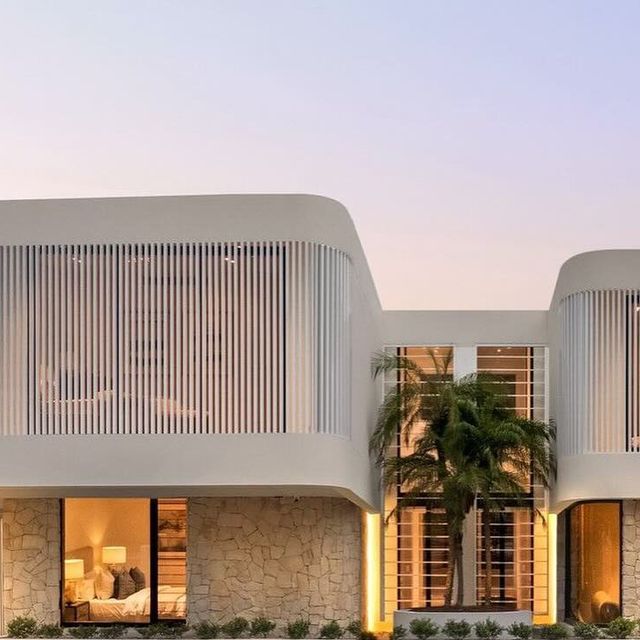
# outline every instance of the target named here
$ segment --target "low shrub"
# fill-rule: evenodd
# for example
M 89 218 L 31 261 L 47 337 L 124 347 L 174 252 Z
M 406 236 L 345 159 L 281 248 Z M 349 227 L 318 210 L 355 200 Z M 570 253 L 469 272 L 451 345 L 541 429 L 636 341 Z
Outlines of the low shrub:
M 196 636 L 202 640 L 209 640 L 214 639 L 218 637 L 220 633 L 220 626 L 212 622 L 206 621 L 194 625 L 193 629 Z
M 465 620 L 457 620 L 449 619 L 443 626 L 442 631 L 447 638 L 451 640 L 462 640 L 471 634 L 471 625 Z
M 516 622 L 511 624 L 507 629 L 507 633 L 512 636 L 521 640 L 528 640 L 531 638 L 533 631 L 533 627 L 525 623 L 520 622 Z
M 440 629 L 438 625 L 434 623 L 431 619 L 415 619 L 410 622 L 409 627 L 411 634 L 419 640 L 428 640 L 438 634 Z
M 34 618 L 26 616 L 19 616 L 12 619 L 7 625 L 7 633 L 10 638 L 25 638 L 34 637 L 37 630 L 37 623 Z
M 93 638 L 97 637 L 97 627 L 92 625 L 79 625 L 81 626 L 71 627 L 68 629 L 69 633 L 72 637 L 80 640 L 84 640 L 89 638 Z
M 344 632 L 340 625 L 336 621 L 335 619 L 321 627 L 320 632 L 320 638 L 331 640 L 336 640 L 340 638 L 344 635 Z
M 487 618 L 486 620 L 475 623 L 474 626 L 476 637 L 482 640 L 495 640 L 501 635 L 504 629 L 497 621 Z
M 179 638 L 186 629 L 183 625 L 162 623 L 156 623 L 137 629 L 143 638 Z
M 624 618 L 620 616 L 612 621 L 606 626 L 605 631 L 606 635 L 612 638 L 622 639 L 627 638 L 632 634 L 637 624 L 635 620 Z
M 578 622 L 573 626 L 575 636 L 584 640 L 592 640 L 600 637 L 600 630 L 595 624 L 582 622 Z
M 540 637 L 544 640 L 560 640 L 569 637 L 569 630 L 567 626 L 559 623 L 554 624 L 542 625 L 540 628 Z
M 307 638 L 309 634 L 310 626 L 310 621 L 301 618 L 287 624 L 286 629 L 287 637 L 293 639 L 298 639 Z
M 37 627 L 36 634 L 38 638 L 60 638 L 63 634 L 63 629 L 59 625 L 53 624 L 43 624 Z
M 221 627 L 222 636 L 229 638 L 240 638 L 249 628 L 249 623 L 244 617 L 235 617 Z
M 121 638 L 124 636 L 126 628 L 122 625 L 115 625 L 111 626 L 101 627 L 98 630 L 98 637 L 104 640 L 111 640 Z
M 276 626 L 276 623 L 270 620 L 265 617 L 256 617 L 251 621 L 250 626 L 250 635 L 253 637 L 257 637 L 266 638 L 268 634 L 274 630 Z
M 393 627 L 393 629 L 390 635 L 390 640 L 404 640 L 407 635 L 407 629 L 402 625 L 398 625 Z
M 347 632 L 353 637 L 359 640 L 377 640 L 376 635 L 372 632 L 363 629 L 360 621 L 355 620 L 350 623 L 346 628 Z

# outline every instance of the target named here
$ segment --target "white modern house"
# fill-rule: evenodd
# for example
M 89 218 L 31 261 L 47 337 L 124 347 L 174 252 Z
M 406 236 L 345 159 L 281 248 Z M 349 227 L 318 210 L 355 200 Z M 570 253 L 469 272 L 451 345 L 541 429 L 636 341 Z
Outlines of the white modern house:
M 307 615 L 313 624 L 362 618 L 371 630 L 389 629 L 395 610 L 442 604 L 446 558 L 442 516 L 432 495 L 410 502 L 387 524 L 384 517 L 403 496 L 402 491 L 380 492 L 379 473 L 368 456 L 368 440 L 383 393 L 399 379 L 372 380 L 371 356 L 384 349 L 412 358 L 428 371 L 434 355 L 453 359 L 454 376 L 481 371 L 499 373 L 509 384 L 514 409 L 524 416 L 557 421 L 558 478 L 550 494 L 532 484 L 527 501 L 505 506 L 493 523 L 497 602 L 529 612 L 536 623 L 571 618 L 593 621 L 640 613 L 640 349 L 640 251 L 606 251 L 576 256 L 562 267 L 550 310 L 465 312 L 383 311 L 351 218 L 339 203 L 322 197 L 257 195 L 91 199 L 0 202 L 0 467 L 2 622 L 26 613 L 42 621 L 76 624 L 267 616 L 280 622 Z M 466 604 L 478 603 L 482 571 L 477 509 L 470 515 L 465 538 Z

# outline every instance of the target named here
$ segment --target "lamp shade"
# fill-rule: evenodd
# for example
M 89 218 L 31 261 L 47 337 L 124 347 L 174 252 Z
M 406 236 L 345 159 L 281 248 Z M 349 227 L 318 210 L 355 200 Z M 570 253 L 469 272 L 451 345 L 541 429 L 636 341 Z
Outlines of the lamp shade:
M 66 559 L 65 562 L 65 579 L 70 580 L 76 579 L 80 579 L 84 577 L 84 561 L 81 559 Z
M 107 546 L 102 548 L 102 560 L 103 564 L 124 564 L 126 561 L 126 547 L 122 546 Z

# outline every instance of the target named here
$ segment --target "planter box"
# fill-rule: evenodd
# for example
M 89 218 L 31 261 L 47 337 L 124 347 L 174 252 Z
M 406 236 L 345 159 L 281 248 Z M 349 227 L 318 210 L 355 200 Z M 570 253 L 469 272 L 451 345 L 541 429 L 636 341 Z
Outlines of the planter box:
M 441 627 L 450 619 L 458 621 L 465 620 L 472 625 L 490 618 L 505 628 L 514 623 L 532 624 L 532 612 L 527 610 L 507 610 L 503 609 L 491 610 L 480 610 L 476 609 L 464 610 L 439 610 L 436 608 L 424 610 L 394 610 L 393 621 L 394 626 L 402 625 L 409 631 L 410 622 L 415 619 L 429 619 Z M 501 638 L 510 638 L 511 636 L 504 631 Z M 439 633 L 435 638 L 443 638 L 444 634 Z M 470 637 L 474 637 L 473 630 Z

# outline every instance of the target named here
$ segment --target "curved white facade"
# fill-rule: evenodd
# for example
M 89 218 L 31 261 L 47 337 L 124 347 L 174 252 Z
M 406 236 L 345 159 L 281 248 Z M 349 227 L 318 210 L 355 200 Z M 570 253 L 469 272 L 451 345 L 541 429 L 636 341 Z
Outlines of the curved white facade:
M 550 315 L 552 342 L 552 375 L 556 382 L 552 399 L 552 414 L 558 422 L 558 478 L 553 493 L 556 508 L 560 509 L 576 501 L 611 498 L 637 498 L 640 479 L 640 460 L 635 458 L 640 449 L 640 399 L 639 395 L 640 355 L 640 259 L 636 251 L 604 251 L 580 255 L 568 261 L 561 271 Z
M 368 373 L 371 354 L 379 348 L 380 309 L 364 256 L 347 211 L 335 201 L 312 196 L 216 196 L 90 200 L 3 202 L 0 211 L 0 494 L 59 495 L 161 495 L 342 495 L 369 509 L 377 508 L 377 482 L 367 453 L 368 434 L 377 399 L 376 388 Z

